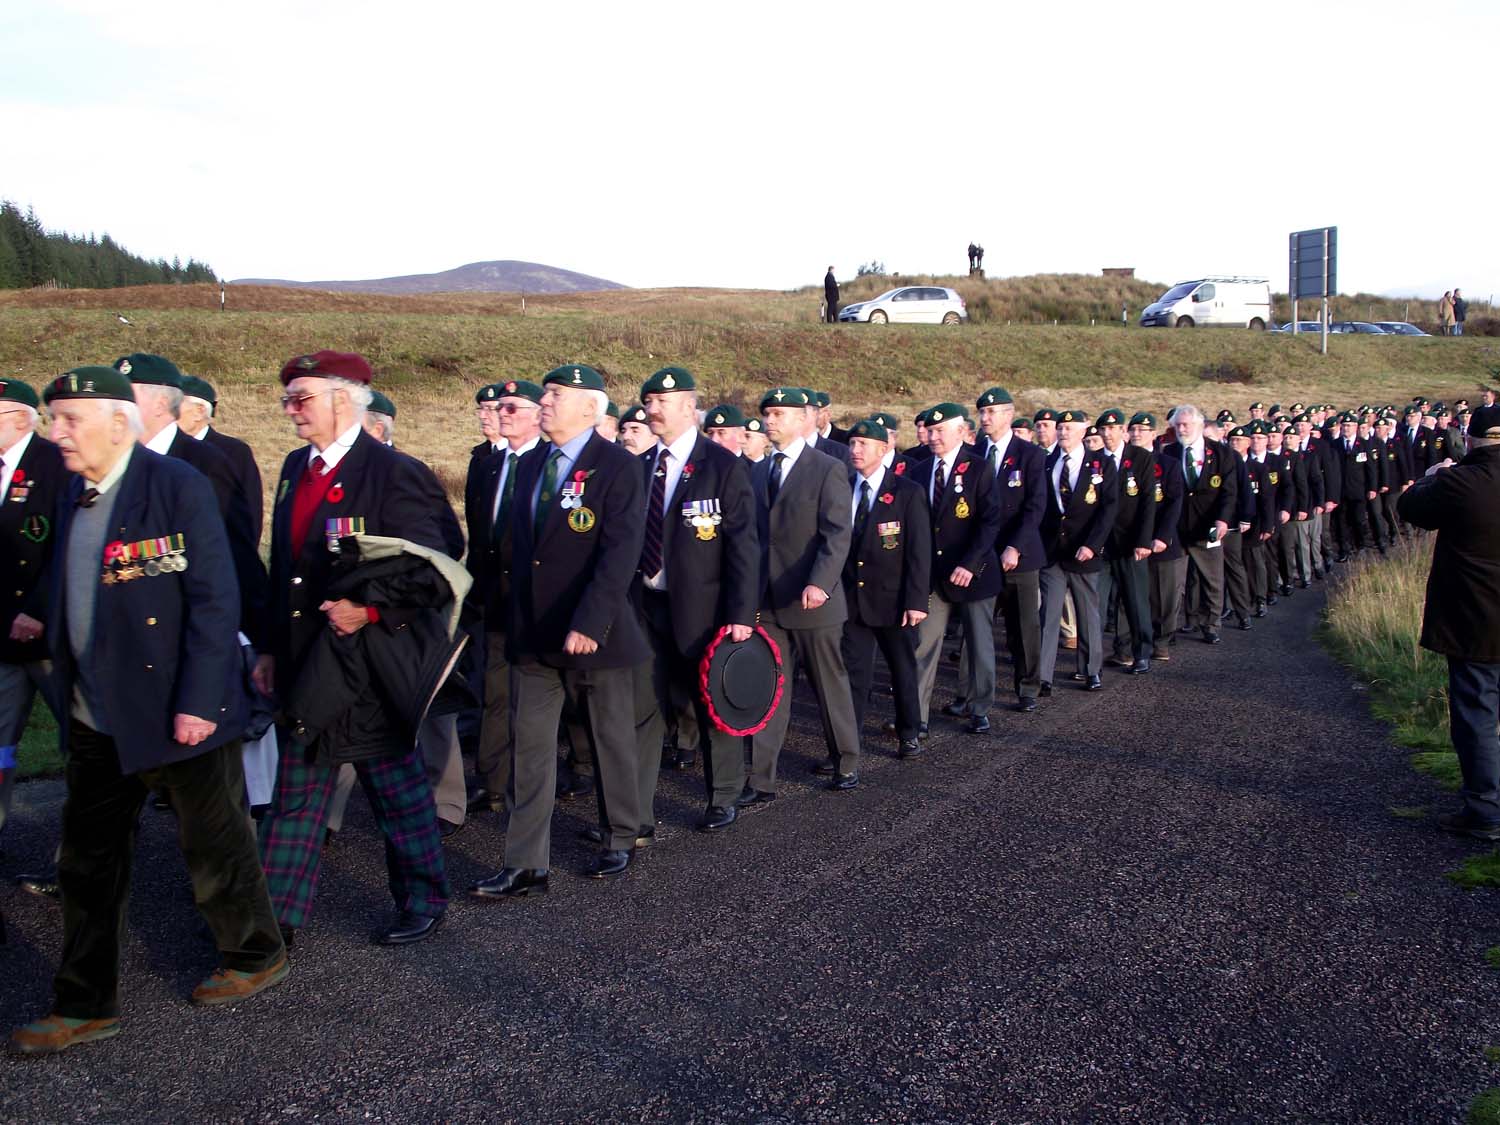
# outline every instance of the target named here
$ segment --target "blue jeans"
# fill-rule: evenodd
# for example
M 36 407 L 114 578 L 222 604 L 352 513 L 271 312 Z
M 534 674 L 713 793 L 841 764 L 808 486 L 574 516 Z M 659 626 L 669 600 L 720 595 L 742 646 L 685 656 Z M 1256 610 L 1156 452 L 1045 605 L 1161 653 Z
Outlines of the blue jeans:
M 1500 663 L 1484 663 L 1461 660 L 1450 656 L 1448 660 L 1451 737 L 1459 760 L 1463 782 L 1461 792 L 1467 814 L 1477 822 L 1500 825 L 1500 732 Z

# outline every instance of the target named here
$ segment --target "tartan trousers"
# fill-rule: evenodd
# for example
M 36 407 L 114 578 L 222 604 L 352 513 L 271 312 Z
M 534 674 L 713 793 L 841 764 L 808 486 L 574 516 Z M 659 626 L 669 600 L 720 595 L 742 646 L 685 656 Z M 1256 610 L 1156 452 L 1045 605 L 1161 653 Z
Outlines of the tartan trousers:
M 385 842 L 389 886 L 397 909 L 426 917 L 442 915 L 447 905 L 449 893 L 433 795 L 420 752 L 415 747 L 405 754 L 353 763 Z M 271 899 L 279 923 L 293 928 L 306 924 L 320 871 L 323 836 L 339 768 L 309 763 L 300 748 L 281 758 L 274 800 L 260 827 L 260 851 Z

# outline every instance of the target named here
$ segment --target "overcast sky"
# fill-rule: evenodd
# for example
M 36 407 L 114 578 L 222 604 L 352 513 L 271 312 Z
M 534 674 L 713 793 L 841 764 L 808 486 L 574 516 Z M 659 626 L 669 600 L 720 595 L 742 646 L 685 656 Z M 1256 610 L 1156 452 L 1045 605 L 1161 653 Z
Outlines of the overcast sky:
M 978 4 L 955 3 L 433 3 L 156 0 L 33 0 L 0 9 L 0 195 L 36 209 L 49 228 L 110 234 L 139 255 L 200 257 L 227 278 L 347 279 L 435 271 L 482 259 L 528 259 L 640 286 L 698 285 L 788 288 L 817 282 L 830 261 L 844 277 L 870 258 L 902 271 L 962 272 L 969 239 L 982 242 L 991 276 L 1135 266 L 1139 277 L 1166 282 L 1210 272 L 1260 274 L 1286 289 L 1288 232 L 1332 223 L 1340 227 L 1340 290 L 1432 294 L 1457 284 L 1478 299 L 1500 291 L 1494 74 L 1500 4 L 1332 2 Z

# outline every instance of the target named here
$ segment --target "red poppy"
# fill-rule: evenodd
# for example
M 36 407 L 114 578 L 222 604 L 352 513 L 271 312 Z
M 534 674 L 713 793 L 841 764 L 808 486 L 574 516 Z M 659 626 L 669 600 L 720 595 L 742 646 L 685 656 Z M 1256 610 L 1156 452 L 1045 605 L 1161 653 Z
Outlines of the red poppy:
M 104 549 L 104 562 L 108 564 L 124 555 L 124 545 L 122 541 L 111 541 Z
M 1154 472 L 1154 476 L 1159 479 L 1163 476 L 1163 470 L 1161 464 L 1158 463 L 1155 467 Z
M 894 470 L 895 475 L 900 476 L 904 475 L 907 467 L 907 462 L 900 462 L 895 465 Z
M 337 504 L 343 499 L 344 493 L 340 482 L 335 482 L 328 491 L 326 497 L 329 502 Z
M 586 480 L 588 474 L 582 470 L 578 470 L 573 473 L 573 480 L 576 482 L 582 482 Z
M 967 471 L 970 463 L 969 461 L 965 461 L 958 464 L 954 470 L 956 474 L 961 475 Z
M 1002 465 L 1007 468 L 1013 467 L 1015 461 L 1014 456 L 1007 456 Z
M 18 467 L 13 471 L 12 478 L 12 484 L 20 484 L 25 483 L 26 479 L 24 472 Z
M 689 462 L 684 465 L 682 472 L 682 476 L 685 478 L 691 478 L 694 474 L 696 470 L 696 466 L 694 462 Z
M 883 494 L 879 497 L 880 502 L 883 504 L 889 505 L 893 503 L 894 497 L 892 493 L 888 492 Z
M 1127 469 L 1131 467 L 1131 460 L 1125 459 L 1122 463 L 1122 467 Z

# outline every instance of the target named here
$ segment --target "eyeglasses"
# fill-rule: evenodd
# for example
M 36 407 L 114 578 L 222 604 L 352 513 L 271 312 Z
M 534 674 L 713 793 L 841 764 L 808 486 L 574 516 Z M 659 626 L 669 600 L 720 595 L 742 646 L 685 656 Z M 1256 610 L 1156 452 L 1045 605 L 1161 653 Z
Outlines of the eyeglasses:
M 481 404 L 476 407 L 476 413 L 482 414 L 493 413 L 515 414 L 528 409 L 537 409 L 536 404 L 498 403 L 500 404 Z
M 293 411 L 300 412 L 303 408 L 305 403 L 322 394 L 333 394 L 333 389 L 327 389 L 297 395 L 284 394 L 280 399 L 280 404 L 284 412 L 289 406 Z

